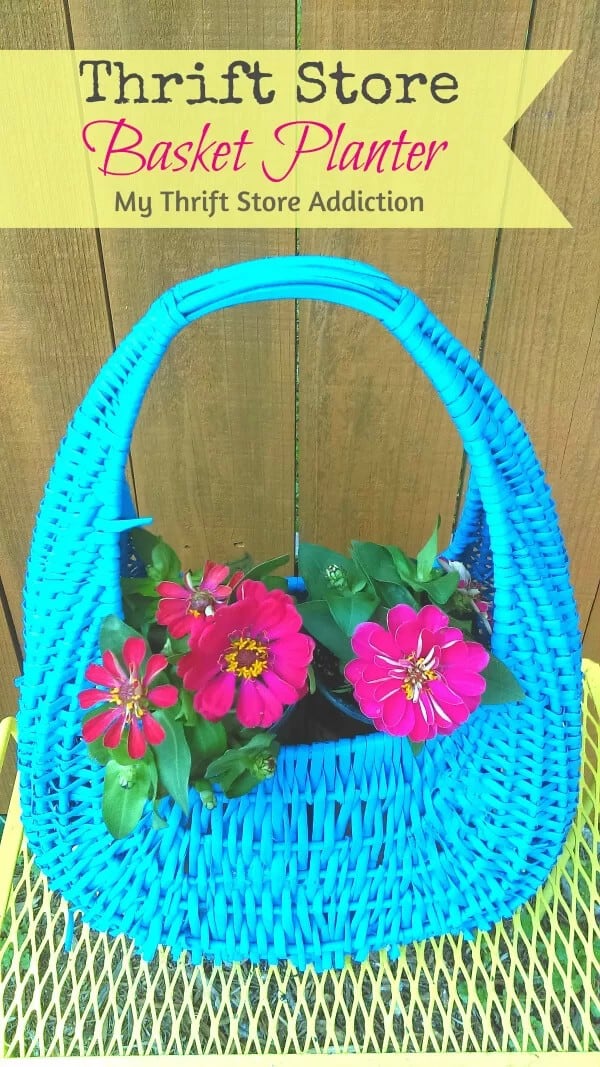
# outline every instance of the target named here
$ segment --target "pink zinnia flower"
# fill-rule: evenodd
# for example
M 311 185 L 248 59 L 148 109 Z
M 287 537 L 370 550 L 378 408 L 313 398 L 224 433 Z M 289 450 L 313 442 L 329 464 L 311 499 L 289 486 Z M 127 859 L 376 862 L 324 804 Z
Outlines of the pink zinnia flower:
M 416 742 L 424 741 L 440 733 L 449 733 L 462 723 L 479 704 L 486 684 L 480 673 L 489 663 L 489 654 L 481 645 L 466 641 L 459 629 L 448 626 L 449 619 L 437 606 L 427 605 L 417 612 L 408 605 L 399 605 L 388 611 L 387 628 L 373 622 L 364 622 L 357 627 L 351 639 L 352 648 L 359 658 L 347 664 L 345 674 L 353 686 L 356 699 L 363 714 L 372 719 L 377 728 L 391 734 L 405 736 Z
M 231 597 L 234 587 L 243 577 L 243 572 L 239 571 L 232 575 L 227 584 L 223 584 L 229 576 L 228 566 L 207 561 L 200 583 L 194 585 L 189 571 L 184 578 L 184 584 L 169 581 L 161 582 L 156 588 L 162 598 L 159 602 L 157 613 L 157 623 L 166 626 L 172 637 L 181 638 L 195 630 L 200 630 Z
M 178 701 L 178 691 L 175 686 L 167 684 L 148 689 L 152 681 L 168 664 L 167 658 L 161 655 L 150 655 L 143 676 L 140 678 L 140 669 L 148 650 L 144 638 L 130 637 L 124 643 L 121 655 L 126 671 L 112 651 L 104 651 L 101 664 L 91 664 L 85 672 L 86 679 L 106 688 L 85 690 L 79 693 L 79 701 L 82 708 L 87 710 L 100 703 L 111 705 L 90 718 L 83 726 L 82 735 L 86 742 L 96 741 L 103 734 L 105 748 L 116 748 L 120 743 L 124 730 L 128 727 L 128 754 L 133 759 L 143 757 L 147 743 L 154 745 L 160 744 L 166 736 L 162 726 L 151 716 L 150 705 L 161 708 L 170 707 Z
M 440 556 L 438 562 L 447 573 L 455 572 L 459 575 L 458 589 L 470 602 L 473 610 L 481 619 L 484 626 L 488 633 L 491 633 L 489 618 L 490 603 L 481 598 L 481 590 L 473 580 L 469 571 L 460 561 L 452 561 Z
M 307 673 L 314 649 L 314 640 L 299 632 L 303 623 L 292 598 L 281 590 L 268 591 L 262 582 L 246 580 L 237 588 L 237 602 L 221 608 L 211 624 L 200 633 L 191 635 L 191 651 L 182 658 L 178 668 L 187 689 L 195 693 L 193 704 L 197 712 L 208 720 L 218 720 L 234 708 L 240 722 L 247 727 L 270 726 L 282 717 L 284 706 L 295 703 L 306 691 Z

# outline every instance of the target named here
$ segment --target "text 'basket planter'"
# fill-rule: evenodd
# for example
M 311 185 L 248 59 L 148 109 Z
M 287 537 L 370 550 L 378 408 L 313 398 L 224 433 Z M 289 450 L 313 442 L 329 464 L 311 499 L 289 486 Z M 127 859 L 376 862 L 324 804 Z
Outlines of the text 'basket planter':
M 234 265 L 179 285 L 158 299 L 105 365 L 71 422 L 52 471 L 34 533 L 24 592 L 25 658 L 19 713 L 19 760 L 23 822 L 32 852 L 52 884 L 96 930 L 129 934 L 147 959 L 160 944 L 217 962 L 291 960 L 298 968 L 340 966 L 348 953 L 359 961 L 372 951 L 443 933 L 471 932 L 512 914 L 546 877 L 562 848 L 576 805 L 580 750 L 581 648 L 566 556 L 551 496 L 524 429 L 491 380 L 416 296 L 368 266 L 345 260 L 301 256 Z M 527 700 L 476 712 L 455 734 L 429 742 L 416 759 L 405 740 L 381 734 L 281 749 L 275 777 L 251 793 L 207 811 L 191 790 L 189 817 L 169 800 L 163 802 L 168 828 L 152 830 L 150 808 L 131 837 L 114 842 L 103 824 L 101 810 L 103 768 L 93 765 L 81 737 L 81 712 L 77 699 L 86 665 L 97 660 L 100 624 L 107 615 L 120 612 L 120 538 L 136 522 L 123 504 L 124 471 L 134 423 L 148 384 L 172 338 L 189 322 L 232 305 L 282 298 L 314 298 L 345 305 L 376 317 L 405 346 L 433 383 L 461 434 L 473 471 L 459 527 L 445 555 L 462 559 L 493 601 L 493 651 L 520 680 Z

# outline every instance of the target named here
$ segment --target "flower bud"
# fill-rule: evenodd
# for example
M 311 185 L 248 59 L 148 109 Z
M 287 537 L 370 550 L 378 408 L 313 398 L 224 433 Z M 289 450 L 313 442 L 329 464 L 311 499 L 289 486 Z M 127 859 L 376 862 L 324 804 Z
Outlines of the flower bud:
M 345 590 L 349 588 L 347 577 L 343 569 L 338 564 L 330 564 L 325 569 L 325 576 L 329 585 L 333 588 L 340 590 Z
M 217 802 L 211 783 L 206 779 L 200 779 L 193 783 L 195 788 L 198 792 L 203 806 L 209 810 L 213 809 L 217 806 Z
M 276 767 L 276 761 L 273 756 L 265 754 L 259 754 L 254 760 L 251 767 L 251 773 L 260 781 L 273 777 Z

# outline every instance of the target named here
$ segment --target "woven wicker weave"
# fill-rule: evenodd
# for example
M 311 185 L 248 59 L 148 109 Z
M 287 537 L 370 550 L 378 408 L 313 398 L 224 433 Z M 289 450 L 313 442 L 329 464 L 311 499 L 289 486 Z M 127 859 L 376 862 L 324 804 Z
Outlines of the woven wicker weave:
M 369 266 L 343 260 L 300 256 L 235 265 L 177 286 L 158 300 L 108 361 L 74 416 L 57 456 L 33 536 L 24 595 L 26 655 L 19 714 L 19 763 L 24 827 L 33 853 L 54 887 L 99 931 L 129 933 L 146 959 L 162 944 L 190 952 L 192 961 L 289 960 L 300 968 L 341 966 L 347 953 L 360 961 L 370 952 L 432 935 L 487 929 L 534 893 L 553 865 L 566 838 L 576 805 L 580 746 L 581 648 L 566 556 L 549 490 L 522 425 L 492 382 L 417 297 Z M 519 678 L 527 697 L 521 704 L 479 709 L 455 734 L 429 743 L 415 760 L 406 741 L 379 734 L 282 750 L 275 777 L 244 798 L 224 801 L 209 813 L 191 792 L 189 818 L 167 798 L 168 829 L 152 831 L 149 810 L 132 836 L 115 843 L 100 818 L 103 769 L 92 765 L 80 736 L 81 714 L 76 697 L 87 664 L 97 659 L 99 626 L 106 614 L 120 611 L 120 537 L 136 523 L 123 506 L 124 471 L 133 426 L 147 387 L 170 340 L 190 321 L 227 306 L 279 298 L 314 298 L 342 304 L 374 316 L 395 335 L 431 379 L 460 432 L 473 472 L 459 527 L 446 555 L 463 559 L 493 598 L 493 650 Z

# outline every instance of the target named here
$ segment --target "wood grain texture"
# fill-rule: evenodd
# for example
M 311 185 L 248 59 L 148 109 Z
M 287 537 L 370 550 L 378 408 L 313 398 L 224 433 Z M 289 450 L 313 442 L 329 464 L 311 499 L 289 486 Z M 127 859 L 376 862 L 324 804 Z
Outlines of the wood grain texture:
M 443 519 L 442 539 L 449 533 L 460 483 L 462 447 L 456 431 L 432 388 L 398 345 L 379 325 L 351 312 L 322 305 L 300 305 L 300 532 L 303 539 L 324 541 L 341 550 L 351 537 L 393 541 L 415 552 L 429 535 L 439 511 Z M 496 236 L 493 230 L 398 230 L 313 230 L 300 233 L 301 252 L 349 257 L 375 264 L 400 283 L 414 289 L 474 355 L 478 352 L 488 297 Z M 303 48 L 429 48 L 523 48 L 530 15 L 529 1 L 498 5 L 452 0 L 442 5 L 433 0 L 417 5 L 393 5 L 387 0 L 336 2 L 332 0 L 303 0 L 301 38 Z
M 0 232 L 0 419 L 3 446 L 0 452 L 0 488 L 2 507 L 0 530 L 0 570 L 14 623 L 20 631 L 20 603 L 24 569 L 33 523 L 55 451 L 74 410 L 112 346 L 96 236 L 93 231 L 51 230 L 4 230 Z M 69 34 L 62 0 L 48 0 L 42 7 L 34 0 L 9 0 L 2 5 L 2 48 L 69 48 Z
M 294 550 L 294 306 L 290 303 L 234 309 L 188 328 L 173 345 L 152 386 L 139 419 L 131 452 L 139 512 L 154 515 L 156 529 L 181 549 L 185 565 L 211 557 L 230 559 L 247 549 L 257 558 Z M 295 13 L 293 3 L 267 0 L 245 5 L 234 2 L 188 0 L 174 5 L 157 0 L 147 3 L 120 0 L 111 4 L 74 0 L 70 4 L 75 47 L 172 48 L 294 47 Z M 110 302 L 117 338 L 122 337 L 156 296 L 176 282 L 236 261 L 294 252 L 294 231 L 169 230 L 105 232 L 102 237 Z
M 596 591 L 588 618 L 584 638 L 583 647 L 584 655 L 588 658 L 596 662 L 600 662 L 600 585 Z
M 597 429 L 600 410 L 600 319 L 598 315 L 600 296 L 600 19 L 596 0 L 573 3 L 568 0 L 538 0 L 530 45 L 534 48 L 570 48 L 573 54 L 519 122 L 515 151 L 569 219 L 573 229 L 548 231 L 507 231 L 502 234 L 484 363 L 525 423 L 554 493 L 572 565 L 572 575 L 584 629 L 600 579 L 600 436 Z
M 17 691 L 14 685 L 14 680 L 20 673 L 20 668 L 5 614 L 3 598 L 0 598 L 0 720 L 15 714 L 17 702 Z M 0 814 L 5 814 L 7 811 L 16 771 L 14 746 L 11 742 L 0 776 Z

